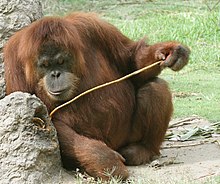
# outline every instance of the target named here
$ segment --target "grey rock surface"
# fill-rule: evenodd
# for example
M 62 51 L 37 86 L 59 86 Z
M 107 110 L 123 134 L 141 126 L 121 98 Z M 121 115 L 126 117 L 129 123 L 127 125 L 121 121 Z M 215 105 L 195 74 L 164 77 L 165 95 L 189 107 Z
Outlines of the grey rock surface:
M 44 183 L 60 183 L 62 178 L 62 170 L 60 158 L 59 147 L 55 128 L 50 121 L 45 105 L 36 97 L 26 93 L 16 92 L 7 96 L 0 101 L 0 169 L 0 183 L 37 183 L 35 184 Z M 39 123 L 37 118 L 41 119 L 43 123 Z
M 4 76 L 3 57 L 3 53 L 2 55 L 4 43 L 5 44 L 6 43 L 10 36 L 12 36 L 15 32 L 28 25 L 32 22 L 42 17 L 43 16 L 42 11 L 41 1 L 39 0 L 0 0 L 0 99 L 4 97 L 5 95 L 5 83 Z

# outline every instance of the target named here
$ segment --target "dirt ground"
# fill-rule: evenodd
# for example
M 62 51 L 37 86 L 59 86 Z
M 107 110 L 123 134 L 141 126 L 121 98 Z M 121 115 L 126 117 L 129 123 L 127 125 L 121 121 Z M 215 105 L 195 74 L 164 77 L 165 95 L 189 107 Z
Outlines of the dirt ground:
M 220 176 L 220 138 L 219 134 L 210 134 L 210 136 L 206 136 L 206 138 L 200 136 L 193 139 L 195 140 L 190 140 L 193 138 L 188 138 L 188 140 L 183 141 L 173 140 L 169 140 L 164 142 L 160 157 L 151 163 L 150 165 L 134 167 L 129 167 L 132 177 L 133 178 L 141 183 L 205 183 L 219 183 L 215 181 L 217 180 L 212 181 L 213 177 L 211 176 Z M 168 133 L 173 133 L 177 135 L 181 134 L 182 131 L 192 129 L 196 127 L 210 127 L 210 122 L 196 116 L 194 116 L 189 118 L 172 121 Z

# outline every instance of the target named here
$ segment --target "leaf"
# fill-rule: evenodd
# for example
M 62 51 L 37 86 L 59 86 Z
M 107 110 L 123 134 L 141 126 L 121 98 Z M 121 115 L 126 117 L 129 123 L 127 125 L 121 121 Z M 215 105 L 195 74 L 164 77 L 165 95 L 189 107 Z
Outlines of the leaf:
M 197 131 L 201 130 L 197 127 L 195 127 L 195 128 L 190 130 L 184 134 L 182 135 L 180 135 L 180 140 L 183 141 L 189 140 L 189 139 L 197 133 L 199 132 Z

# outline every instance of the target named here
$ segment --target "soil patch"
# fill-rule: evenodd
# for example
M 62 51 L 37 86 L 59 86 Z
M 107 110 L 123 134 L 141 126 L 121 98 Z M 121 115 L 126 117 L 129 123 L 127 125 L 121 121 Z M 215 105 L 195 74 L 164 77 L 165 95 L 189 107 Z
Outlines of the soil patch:
M 193 116 L 188 118 L 175 120 L 170 123 L 170 127 L 168 131 L 168 138 L 164 143 L 162 147 L 161 154 L 160 158 L 156 159 L 149 165 L 134 167 L 129 167 L 132 177 L 133 178 L 138 181 L 141 178 L 142 181 L 150 183 L 176 183 L 182 181 L 188 181 L 197 183 L 201 183 L 209 178 L 211 183 L 212 176 L 220 175 L 220 138 L 219 129 L 220 123 L 211 123 L 204 119 L 200 118 L 196 116 Z

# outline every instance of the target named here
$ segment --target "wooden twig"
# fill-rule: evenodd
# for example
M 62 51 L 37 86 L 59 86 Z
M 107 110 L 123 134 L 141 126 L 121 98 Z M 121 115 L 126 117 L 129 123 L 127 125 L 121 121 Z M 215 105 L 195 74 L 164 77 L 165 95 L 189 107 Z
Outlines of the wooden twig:
M 46 124 L 42 119 L 38 117 L 34 117 L 32 120 L 35 125 L 41 128 L 45 129 L 46 128 Z
M 173 123 L 175 124 L 169 125 L 168 129 L 169 128 L 174 128 L 186 125 L 191 124 L 191 122 L 184 120 L 180 120 L 180 121 Z
M 212 172 L 212 173 L 205 175 L 199 177 L 193 180 L 198 180 L 202 179 L 215 175 L 217 173 Z
M 214 139 L 216 140 L 210 139 L 212 140 L 205 140 L 198 142 L 193 143 L 184 145 L 178 145 L 164 146 L 160 147 L 163 149 L 165 149 L 178 148 L 185 147 L 196 146 L 206 144 L 208 143 L 209 144 L 217 143 L 220 147 L 220 143 L 219 140 Z
M 195 116 L 193 117 L 191 117 L 180 120 L 178 120 L 170 125 L 169 124 L 169 128 L 174 128 L 180 126 L 187 124 L 185 123 L 196 119 L 199 119 L 199 117 Z
M 75 101 L 81 97 L 87 94 L 104 87 L 120 82 L 129 78 L 140 73 L 157 65 L 161 63 L 163 61 L 158 61 L 148 66 L 142 68 L 120 78 L 103 84 L 90 89 L 80 94 L 72 99 L 61 105 L 57 107 L 50 113 L 50 117 L 52 118 L 53 114 L 58 110 L 65 106 L 66 106 Z
M 166 149 L 177 148 L 187 147 L 196 146 L 204 144 L 204 142 L 200 142 L 198 143 L 193 143 L 185 145 L 180 145 L 166 146 L 162 146 L 162 149 Z

